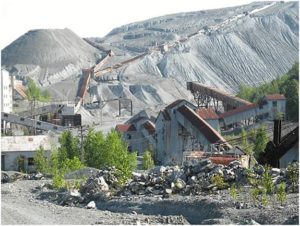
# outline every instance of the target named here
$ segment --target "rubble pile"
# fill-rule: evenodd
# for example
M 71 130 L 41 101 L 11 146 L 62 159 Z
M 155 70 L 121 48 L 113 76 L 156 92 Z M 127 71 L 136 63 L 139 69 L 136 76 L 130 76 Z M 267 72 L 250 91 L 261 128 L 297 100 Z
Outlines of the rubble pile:
M 264 167 L 260 165 L 256 165 L 253 169 L 247 169 L 242 167 L 241 162 L 236 160 L 232 162 L 227 166 L 212 163 L 210 159 L 204 159 L 196 163 L 183 166 L 184 167 L 172 166 L 166 167 L 162 166 L 158 166 L 147 172 L 133 174 L 133 179 L 127 185 L 123 187 L 119 193 L 119 195 L 123 195 L 127 196 L 132 195 L 162 195 L 167 197 L 172 194 L 193 195 L 214 191 L 221 189 L 227 188 L 234 183 L 237 185 L 242 186 L 251 184 L 251 179 L 261 180 L 265 171 Z M 287 183 L 287 191 L 289 192 L 293 191 L 292 186 L 296 186 L 296 190 L 298 190 L 298 182 L 293 184 L 288 174 L 288 169 L 282 169 L 272 168 L 270 173 L 275 186 L 282 182 Z M 212 178 L 218 176 L 222 178 L 221 185 Z M 296 165 L 295 171 L 299 170 L 298 163 L 295 163 Z M 298 178 L 297 174 L 295 177 Z
M 240 161 L 234 161 L 227 166 L 214 164 L 208 159 L 204 159 L 196 163 L 183 166 L 184 167 L 172 166 L 167 167 L 159 166 L 154 168 L 148 172 L 142 173 L 134 173 L 133 180 L 126 185 L 119 194 L 126 195 L 142 195 L 146 194 L 163 195 L 167 196 L 171 194 L 181 194 L 185 195 L 198 194 L 212 190 L 213 191 L 218 189 L 217 184 L 213 182 L 212 178 L 217 175 L 219 175 L 224 178 L 224 182 L 229 182 L 246 183 L 247 177 L 246 169 L 242 167 Z

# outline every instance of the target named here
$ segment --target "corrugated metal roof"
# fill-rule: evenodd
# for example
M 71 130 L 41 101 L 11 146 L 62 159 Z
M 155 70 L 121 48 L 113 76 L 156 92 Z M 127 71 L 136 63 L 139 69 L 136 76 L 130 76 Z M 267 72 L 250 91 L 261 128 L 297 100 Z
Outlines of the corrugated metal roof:
M 191 109 L 184 105 L 180 107 L 179 106 L 178 110 L 181 114 L 205 136 L 208 141 L 212 143 L 216 143 L 222 141 L 222 142 L 226 142 L 225 139 L 204 120 Z
M 264 97 L 268 100 L 286 100 L 286 97 L 284 95 L 278 94 L 269 94 L 271 95 L 267 95 Z
M 148 134 L 154 134 L 155 132 L 155 126 L 152 122 L 148 121 L 146 121 L 143 125 L 145 129 L 150 133 Z
M 199 116 L 204 119 L 218 119 L 219 117 L 213 109 L 214 108 L 208 107 L 210 108 L 200 108 L 196 110 L 198 111 L 196 111 Z
M 183 99 L 179 99 L 173 102 L 164 108 L 168 110 L 174 107 L 183 101 L 187 101 Z
M 119 132 L 123 132 L 121 133 L 132 131 L 136 131 L 136 129 L 134 125 L 130 124 L 118 124 L 117 126 L 116 124 L 116 130 Z
M 219 118 L 223 118 L 237 114 L 242 112 L 247 111 L 251 109 L 257 108 L 258 106 L 258 104 L 256 103 L 252 103 L 254 104 L 250 104 L 248 105 L 242 106 L 238 108 L 225 112 L 220 115 L 219 114 Z
M 25 85 L 24 87 L 22 84 L 16 83 L 14 84 L 14 88 L 23 98 L 27 98 L 26 91 Z

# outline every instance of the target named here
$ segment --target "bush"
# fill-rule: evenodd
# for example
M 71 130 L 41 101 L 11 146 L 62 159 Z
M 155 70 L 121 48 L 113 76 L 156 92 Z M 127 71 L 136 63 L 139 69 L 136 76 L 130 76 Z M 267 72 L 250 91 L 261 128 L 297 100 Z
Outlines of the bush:
M 113 130 L 108 133 L 106 137 L 103 136 L 101 132 L 97 132 L 90 130 L 84 142 L 84 154 L 86 161 L 87 166 L 94 167 L 100 169 L 100 168 L 114 166 L 120 171 L 119 178 L 122 183 L 126 182 L 132 175 L 133 170 L 137 167 L 137 152 L 129 153 L 128 150 L 128 144 L 123 141 L 120 134 Z
M 43 147 L 41 146 L 40 145 L 39 150 L 38 148 L 34 157 L 34 163 L 36 166 L 37 171 L 44 174 L 47 173 L 49 173 L 50 170 L 49 161 L 46 155 L 46 153 Z
M 145 170 L 153 168 L 155 165 L 154 166 L 153 154 L 152 154 L 153 152 L 151 148 L 150 148 L 144 152 L 143 157 L 143 167 Z
M 286 191 L 286 184 L 283 182 L 281 182 L 278 187 L 277 195 L 277 199 L 281 204 L 282 206 L 285 201 L 286 201 L 287 197 L 285 189 Z
M 225 183 L 224 180 L 223 176 L 222 176 L 218 174 L 219 175 L 214 175 L 211 180 L 212 182 L 212 183 L 216 184 L 216 185 L 218 189 L 223 189 L 228 188 L 229 184 L 228 186 L 228 183 Z
M 267 194 L 272 194 L 272 193 L 274 189 L 274 185 L 271 174 L 270 173 L 270 167 L 265 167 L 265 172 L 263 174 L 262 181 L 262 185 L 264 189 L 265 189 Z
M 230 194 L 233 199 L 236 200 L 238 195 L 237 189 L 235 184 L 232 184 L 231 188 L 230 186 Z
M 292 192 L 297 192 L 297 187 L 299 183 L 299 163 L 290 163 L 292 164 L 288 165 L 287 170 L 287 177 L 289 180 L 291 184 L 292 190 Z
M 60 146 L 58 149 L 58 156 L 59 164 L 61 164 L 68 159 L 73 159 L 74 157 L 78 157 L 80 160 L 81 154 L 79 144 L 80 143 L 78 138 L 73 136 L 71 132 L 72 131 L 64 131 L 59 139 Z

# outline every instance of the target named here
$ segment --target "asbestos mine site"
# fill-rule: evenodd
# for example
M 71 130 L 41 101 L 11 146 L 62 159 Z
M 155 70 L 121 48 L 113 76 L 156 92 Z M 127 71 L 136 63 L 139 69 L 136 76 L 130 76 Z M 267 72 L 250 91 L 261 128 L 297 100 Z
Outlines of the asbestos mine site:
M 197 11 L 174 13 L 116 27 L 103 37 L 81 37 L 74 29 L 33 28 L 10 43 L 1 50 L 1 224 L 106 224 L 151 225 L 178 224 L 219 225 L 234 224 L 299 225 L 299 1 L 258 1 L 247 4 Z

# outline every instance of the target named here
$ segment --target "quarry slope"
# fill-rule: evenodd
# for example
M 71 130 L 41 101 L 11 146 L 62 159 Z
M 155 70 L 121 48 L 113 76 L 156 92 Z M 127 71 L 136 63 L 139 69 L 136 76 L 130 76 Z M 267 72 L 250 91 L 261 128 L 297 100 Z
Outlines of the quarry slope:
M 126 25 L 114 29 L 106 36 L 102 38 L 80 38 L 68 29 L 60 30 L 38 30 L 29 32 L 4 49 L 2 53 L 2 64 L 15 74 L 29 76 L 33 78 L 49 89 L 54 98 L 74 100 L 79 87 L 78 83 L 81 75 L 81 68 L 91 67 L 106 56 L 108 50 L 112 50 L 114 55 L 100 66 L 100 70 L 110 69 L 95 79 L 91 79 L 89 87 L 89 94 L 84 101 L 107 100 L 122 97 L 130 98 L 133 102 L 133 113 L 146 109 L 156 112 L 174 100 L 180 98 L 193 100 L 192 95 L 186 89 L 186 81 L 198 81 L 202 83 L 235 94 L 238 90 L 240 85 L 245 84 L 255 86 L 271 80 L 286 73 L 298 59 L 299 49 L 299 16 L 298 12 L 299 2 L 254 2 L 250 4 L 234 7 L 168 15 Z M 109 117 L 118 115 L 118 102 L 107 102 L 100 113 Z M 92 114 L 97 117 L 101 114 L 95 110 Z M 133 61 L 129 61 L 139 55 L 143 55 Z
M 2 50 L 2 65 L 4 66 L 14 74 L 20 76 L 28 76 L 34 79 L 44 86 L 58 82 L 71 76 L 76 76 L 81 72 L 81 68 L 93 66 L 98 59 L 101 58 L 101 52 L 87 43 L 73 32 L 68 29 L 42 29 L 40 30 L 32 30 L 23 35 Z
M 150 52 L 147 56 L 107 75 L 107 77 L 120 77 L 127 81 L 136 81 L 136 75 L 145 76 L 154 76 L 164 78 L 173 78 L 184 86 L 186 81 L 196 81 L 222 89 L 229 92 L 235 93 L 241 84 L 255 86 L 271 80 L 286 73 L 298 59 L 299 48 L 298 43 L 298 2 L 256 2 L 251 4 L 237 7 L 170 15 L 127 25 L 114 29 L 104 39 L 90 39 L 104 47 L 109 43 L 117 53 L 129 53 L 136 55 L 144 51 Z M 165 44 L 173 47 L 162 52 L 151 52 L 153 48 Z

